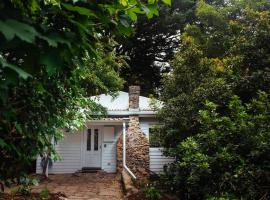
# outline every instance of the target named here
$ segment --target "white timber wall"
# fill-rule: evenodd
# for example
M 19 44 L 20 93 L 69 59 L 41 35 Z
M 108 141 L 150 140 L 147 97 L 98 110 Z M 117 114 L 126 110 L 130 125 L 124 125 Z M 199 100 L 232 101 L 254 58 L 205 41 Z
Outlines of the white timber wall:
M 160 173 L 164 171 L 163 170 L 164 166 L 169 164 L 173 162 L 174 160 L 174 158 L 164 156 L 163 153 L 163 148 L 151 148 L 149 149 L 150 159 L 150 171 L 152 171 L 156 173 Z
M 55 162 L 54 161 L 52 167 L 49 168 L 49 173 L 55 174 L 68 173 L 73 173 L 76 171 L 81 169 L 81 160 L 82 162 L 81 153 L 81 149 L 82 135 L 79 131 L 78 133 L 65 133 L 65 138 L 56 145 L 56 150 L 62 159 Z M 42 172 L 42 168 L 40 163 L 42 158 L 38 157 L 37 162 L 36 170 L 37 174 Z
M 116 147 L 118 138 L 121 134 L 122 130 L 122 126 L 111 126 L 106 127 L 106 125 L 103 130 L 103 134 L 102 151 L 102 169 L 107 172 L 110 173 L 115 173 L 116 171 Z M 110 133 L 112 130 L 109 129 L 111 128 L 113 129 L 113 134 Z
M 56 150 L 62 159 L 52 163 L 54 164 L 49 169 L 49 173 L 54 174 L 73 173 L 77 171 L 82 169 L 83 159 L 83 155 L 85 152 L 83 148 L 84 147 L 83 142 L 83 131 L 80 133 L 65 133 L 65 138 L 56 145 Z M 116 173 L 116 149 L 117 141 L 122 132 L 122 128 L 121 124 L 116 126 L 105 126 L 101 128 L 102 136 L 102 141 L 100 145 L 102 149 L 101 150 L 101 168 L 105 171 L 109 173 Z M 42 173 L 41 161 L 41 157 L 37 157 L 36 173 Z M 113 129 L 113 133 L 109 133 L 112 131 Z
M 140 122 L 140 127 L 143 132 L 146 136 L 148 139 L 149 137 L 149 123 L 147 122 Z

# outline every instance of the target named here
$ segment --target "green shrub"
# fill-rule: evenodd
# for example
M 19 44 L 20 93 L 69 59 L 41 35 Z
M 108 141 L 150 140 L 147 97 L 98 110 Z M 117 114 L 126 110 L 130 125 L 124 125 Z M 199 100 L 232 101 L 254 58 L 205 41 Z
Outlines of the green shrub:
M 270 184 L 270 173 L 269 169 L 270 163 L 270 104 L 268 95 L 263 92 L 259 92 L 259 97 L 253 100 L 248 104 L 243 104 L 239 97 L 233 96 L 227 106 L 228 112 L 224 114 L 220 114 L 216 111 L 218 106 L 211 102 L 206 102 L 206 109 L 199 111 L 201 128 L 199 132 L 196 136 L 189 137 L 183 141 L 173 150 L 176 157 L 176 162 L 170 166 L 170 170 L 166 175 L 164 179 L 164 184 L 175 192 L 184 199 L 207 199 L 210 195 L 211 199 L 259 199 L 267 194 Z
M 145 195 L 148 200 L 157 200 L 161 198 L 161 196 L 159 192 L 155 187 L 153 184 L 148 184 L 150 185 L 147 185 L 145 189 L 143 191 Z
M 235 195 L 229 194 L 228 195 L 227 193 L 223 195 L 218 197 L 214 196 L 208 197 L 207 200 L 238 200 L 237 196 L 236 198 Z
M 40 193 L 40 197 L 43 199 L 49 199 L 50 197 L 50 193 L 48 189 L 46 188 L 44 188 Z
M 27 176 L 25 175 L 26 176 L 21 176 L 19 182 L 20 186 L 14 191 L 12 192 L 14 193 L 18 193 L 24 195 L 30 195 L 32 188 L 32 186 L 37 186 L 38 184 L 38 180 Z
M 161 91 L 161 98 L 163 106 L 159 113 L 161 119 L 163 136 L 163 143 L 166 148 L 166 155 L 176 157 L 176 162 L 170 167 L 166 176 L 162 177 L 164 188 L 177 194 L 181 200 L 190 199 L 206 199 L 210 198 L 223 199 L 267 199 L 267 191 L 270 187 L 269 138 L 270 129 L 269 124 L 269 98 L 264 93 L 260 93 L 259 99 L 252 101 L 260 89 L 270 95 L 270 8 L 270 2 L 263 0 L 198 0 L 196 7 L 196 22 L 189 24 L 181 34 L 179 48 L 170 64 L 171 72 L 163 76 L 164 85 Z M 207 109 L 201 111 L 207 99 Z

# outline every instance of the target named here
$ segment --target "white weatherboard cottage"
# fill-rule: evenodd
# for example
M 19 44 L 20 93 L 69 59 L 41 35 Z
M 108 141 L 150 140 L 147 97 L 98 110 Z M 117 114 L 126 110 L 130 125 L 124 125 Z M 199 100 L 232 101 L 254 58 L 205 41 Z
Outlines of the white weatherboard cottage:
M 126 132 L 130 132 L 128 139 L 128 148 L 132 148 L 132 138 L 129 138 L 138 130 L 143 134 L 139 138 L 145 137 L 147 142 L 149 137 L 149 127 L 153 124 L 158 123 L 156 116 L 156 111 L 153 110 L 150 105 L 150 99 L 139 95 L 140 93 L 140 86 L 130 86 L 129 93 L 125 92 L 119 92 L 118 96 L 113 98 L 112 96 L 103 94 L 92 98 L 103 106 L 108 109 L 108 117 L 101 120 L 92 120 L 87 122 L 85 127 L 83 130 L 76 133 L 65 133 L 65 138 L 56 145 L 56 149 L 61 157 L 61 160 L 52 163 L 48 170 L 49 173 L 59 174 L 64 173 L 72 173 L 86 169 L 100 169 L 110 173 L 115 173 L 120 165 L 128 171 L 130 175 L 135 178 L 138 173 L 136 171 L 136 166 L 129 167 L 127 162 L 126 164 L 126 159 L 130 159 L 133 157 L 128 153 L 129 151 L 131 155 L 133 151 L 132 149 L 126 152 Z M 156 148 L 150 148 L 148 143 L 146 154 L 142 159 L 141 162 L 145 164 L 146 171 L 150 170 L 156 172 L 162 171 L 163 165 L 172 161 L 172 159 L 164 157 L 160 149 Z M 37 158 L 36 173 L 42 173 L 41 158 Z M 135 147 L 141 145 L 136 138 L 137 143 L 133 150 L 138 149 L 144 149 Z M 130 119 L 135 120 L 135 125 L 132 129 L 134 123 L 130 123 Z M 137 161 L 141 155 L 135 155 Z M 139 126 L 136 127 L 136 119 L 137 119 Z M 121 146 L 118 147 L 118 140 Z M 135 165 L 133 161 L 128 161 Z M 133 133 L 131 132 L 137 130 Z

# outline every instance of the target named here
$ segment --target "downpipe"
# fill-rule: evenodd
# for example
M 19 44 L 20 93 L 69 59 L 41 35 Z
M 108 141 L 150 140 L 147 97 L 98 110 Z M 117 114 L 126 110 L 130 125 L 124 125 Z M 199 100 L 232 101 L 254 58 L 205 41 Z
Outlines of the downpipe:
M 124 120 L 123 125 L 123 166 L 126 171 L 134 178 L 132 179 L 136 179 L 136 177 L 132 171 L 127 167 L 126 162 L 126 123 Z

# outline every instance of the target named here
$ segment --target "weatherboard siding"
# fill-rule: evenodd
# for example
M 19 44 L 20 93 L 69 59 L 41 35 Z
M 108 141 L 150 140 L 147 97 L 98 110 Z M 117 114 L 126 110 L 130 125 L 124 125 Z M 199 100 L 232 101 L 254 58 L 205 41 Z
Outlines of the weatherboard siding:
M 174 158 L 164 156 L 163 153 L 163 148 L 151 148 L 149 149 L 150 163 L 150 171 L 152 171 L 156 173 L 160 173 L 163 172 L 164 166 L 169 164 L 173 162 L 174 160 Z
M 73 173 L 76 171 L 81 169 L 81 141 L 82 143 L 81 134 L 79 133 L 66 133 L 65 136 L 64 140 L 60 141 L 56 146 L 55 148 L 61 159 L 62 160 L 54 161 L 52 167 L 49 168 L 49 173 L 54 174 L 69 173 Z M 40 164 L 42 158 L 38 157 L 37 162 L 37 166 L 36 170 L 37 174 L 42 172 L 42 168 Z
M 60 141 L 56 146 L 56 150 L 62 159 L 53 163 L 53 166 L 49 168 L 49 173 L 53 174 L 70 173 L 74 173 L 82 168 L 83 154 L 86 152 L 81 148 L 83 148 L 82 141 L 83 143 L 83 138 L 81 133 L 66 133 L 64 140 Z M 114 140 L 107 142 L 102 139 L 102 164 L 101 166 L 104 171 L 111 173 L 116 173 L 116 147 L 117 139 L 121 136 L 122 130 L 122 126 L 118 124 L 115 128 Z M 173 162 L 174 159 L 164 156 L 162 152 L 163 148 L 150 148 L 149 152 L 150 154 L 150 170 L 154 172 L 158 173 L 163 171 L 163 167 L 169 163 Z M 42 170 L 40 163 L 41 159 L 40 156 L 37 160 L 36 172 L 41 174 Z M 145 122 L 140 125 L 142 129 L 146 134 L 149 124 Z M 107 134 L 104 131 L 103 134 Z

